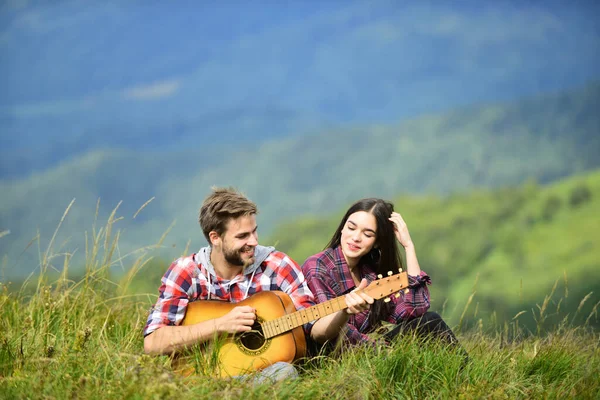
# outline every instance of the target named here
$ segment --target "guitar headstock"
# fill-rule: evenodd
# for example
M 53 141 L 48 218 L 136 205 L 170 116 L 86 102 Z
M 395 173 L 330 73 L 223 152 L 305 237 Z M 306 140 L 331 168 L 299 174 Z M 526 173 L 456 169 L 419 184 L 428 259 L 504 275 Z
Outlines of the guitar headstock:
M 384 278 L 380 275 L 377 275 L 379 279 L 370 283 L 363 291 L 374 299 L 380 299 L 392 295 L 400 290 L 408 288 L 408 277 L 407 272 L 401 272 L 394 275 L 390 272 L 388 272 L 388 276 Z M 389 298 L 385 300 L 389 302 Z

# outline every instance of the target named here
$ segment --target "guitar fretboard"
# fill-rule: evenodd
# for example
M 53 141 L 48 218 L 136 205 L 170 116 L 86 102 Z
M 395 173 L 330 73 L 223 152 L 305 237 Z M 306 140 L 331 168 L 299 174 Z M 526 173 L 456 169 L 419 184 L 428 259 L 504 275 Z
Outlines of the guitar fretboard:
M 263 334 L 266 339 L 271 338 L 307 323 L 344 309 L 347 307 L 344 297 L 340 297 L 321 303 L 311 307 L 294 312 L 273 320 L 267 321 L 262 323 Z
M 261 323 L 264 338 L 268 339 L 289 331 L 302 325 L 347 308 L 344 295 L 305 309 L 300 310 L 269 321 Z M 368 294 L 374 299 L 380 299 L 400 290 L 408 287 L 408 279 L 406 271 L 401 273 L 371 282 L 363 291 Z

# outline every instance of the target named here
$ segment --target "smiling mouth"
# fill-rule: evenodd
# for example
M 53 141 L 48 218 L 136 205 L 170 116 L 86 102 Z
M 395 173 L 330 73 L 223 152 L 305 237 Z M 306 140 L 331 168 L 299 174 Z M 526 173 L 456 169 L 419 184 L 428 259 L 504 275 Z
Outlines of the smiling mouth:
M 349 249 L 353 251 L 357 251 L 360 250 L 360 247 L 357 246 L 349 243 L 348 244 Z
M 245 250 L 242 250 L 241 253 L 248 256 L 253 256 L 254 254 L 254 248 L 249 248 Z

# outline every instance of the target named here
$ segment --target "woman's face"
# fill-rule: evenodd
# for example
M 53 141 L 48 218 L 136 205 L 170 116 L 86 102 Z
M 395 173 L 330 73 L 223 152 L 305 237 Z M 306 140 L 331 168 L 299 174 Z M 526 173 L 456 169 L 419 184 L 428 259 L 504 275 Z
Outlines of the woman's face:
M 349 216 L 341 232 L 341 245 L 342 251 L 349 265 L 354 265 L 358 260 L 372 249 L 375 244 L 377 231 L 376 219 L 373 214 L 363 211 L 358 211 Z

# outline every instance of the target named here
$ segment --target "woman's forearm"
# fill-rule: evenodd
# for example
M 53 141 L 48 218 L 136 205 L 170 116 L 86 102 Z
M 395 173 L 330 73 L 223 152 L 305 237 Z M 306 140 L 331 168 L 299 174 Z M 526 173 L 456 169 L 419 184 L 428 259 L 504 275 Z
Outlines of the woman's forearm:
M 408 275 L 415 276 L 420 276 L 421 271 L 416 254 L 415 248 L 412 242 L 405 247 L 406 263 L 406 267 Z
M 348 315 L 346 311 L 342 310 L 324 317 L 316 321 L 311 331 L 311 338 L 316 342 L 321 344 L 333 339 L 337 338 L 345 327 L 348 321 Z

